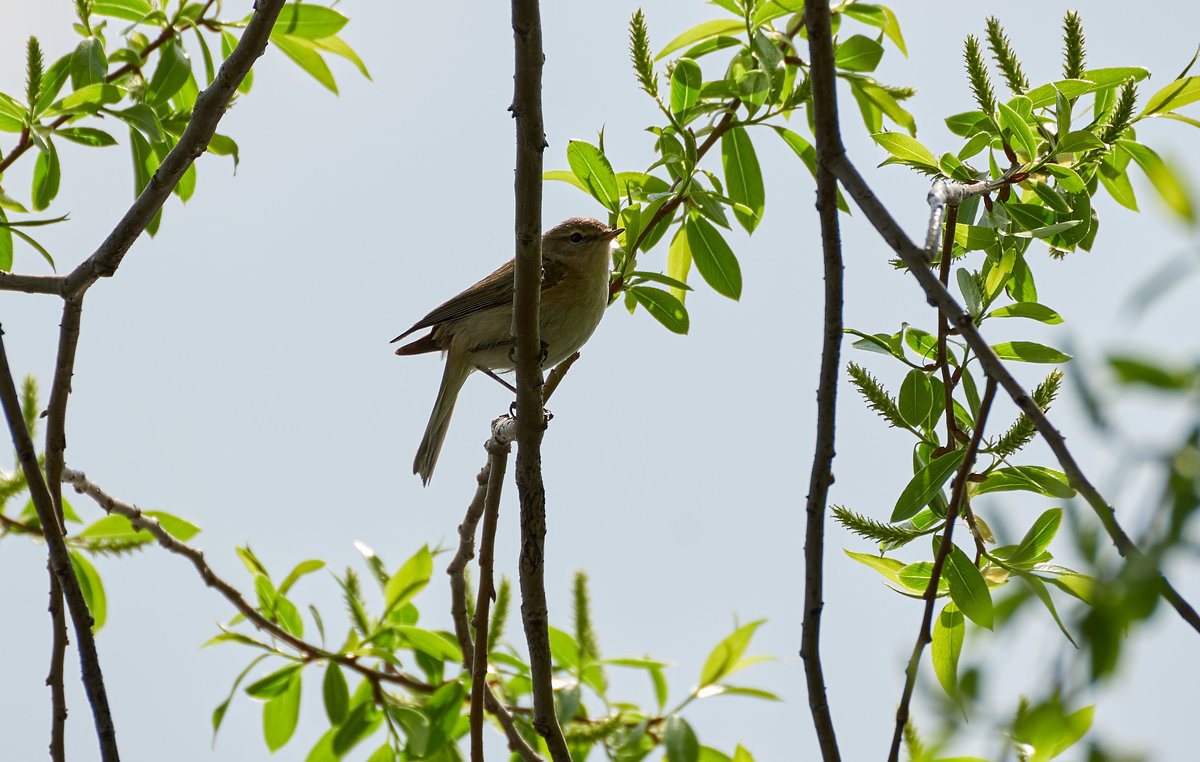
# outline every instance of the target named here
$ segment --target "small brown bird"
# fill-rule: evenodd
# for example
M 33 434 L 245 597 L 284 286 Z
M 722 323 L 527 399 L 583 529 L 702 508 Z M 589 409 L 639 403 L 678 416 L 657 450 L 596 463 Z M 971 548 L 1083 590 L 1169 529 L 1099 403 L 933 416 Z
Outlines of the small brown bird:
M 511 260 L 496 271 L 432 311 L 393 341 L 395 342 L 422 328 L 432 328 L 428 334 L 397 349 L 396 355 L 411 355 L 442 350 L 447 361 L 436 401 L 412 468 L 427 484 L 434 470 L 458 395 L 465 380 L 476 369 L 505 372 L 513 370 L 512 305 L 514 286 L 514 264 Z M 543 265 L 540 308 L 540 336 L 545 352 L 544 367 L 554 366 L 578 350 L 594 332 L 608 304 L 612 242 L 623 229 L 613 229 L 593 218 L 572 218 L 544 233 L 542 241 Z

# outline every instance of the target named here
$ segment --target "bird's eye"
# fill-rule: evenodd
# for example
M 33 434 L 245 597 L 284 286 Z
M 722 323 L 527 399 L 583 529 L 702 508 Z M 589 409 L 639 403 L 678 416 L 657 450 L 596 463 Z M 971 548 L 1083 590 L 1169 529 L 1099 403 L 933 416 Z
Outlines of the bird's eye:
M 574 243 L 580 243 L 583 239 L 582 233 L 576 232 L 571 235 L 569 240 Z

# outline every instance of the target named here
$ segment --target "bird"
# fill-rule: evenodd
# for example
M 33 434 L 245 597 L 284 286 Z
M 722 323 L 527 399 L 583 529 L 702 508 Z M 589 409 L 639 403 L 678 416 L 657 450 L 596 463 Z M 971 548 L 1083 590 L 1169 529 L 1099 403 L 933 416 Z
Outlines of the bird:
M 391 342 L 399 341 L 420 330 L 429 327 L 429 333 L 400 347 L 395 353 L 402 356 L 441 351 L 445 358 L 445 366 L 436 400 L 413 464 L 413 470 L 427 486 L 436 465 L 459 392 L 471 373 L 478 369 L 490 374 L 514 370 L 512 324 L 515 263 L 511 260 L 486 277 L 428 313 Z M 595 219 L 577 216 L 546 231 L 542 238 L 542 269 L 539 322 L 544 367 L 552 367 L 579 350 L 595 331 L 608 305 L 612 247 L 623 228 L 613 228 Z

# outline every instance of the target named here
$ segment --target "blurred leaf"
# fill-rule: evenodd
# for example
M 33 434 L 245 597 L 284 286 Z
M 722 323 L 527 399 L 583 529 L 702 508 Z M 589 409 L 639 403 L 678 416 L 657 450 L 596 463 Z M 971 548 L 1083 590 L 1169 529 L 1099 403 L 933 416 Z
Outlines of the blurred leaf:
M 51 201 L 56 197 L 59 189 L 61 174 L 58 155 L 52 141 L 46 140 L 46 150 L 39 152 L 34 169 L 32 189 L 32 206 L 35 211 L 40 211 L 46 209 Z
M 89 561 L 80 552 L 72 550 L 69 555 L 82 594 L 93 620 L 92 631 L 97 633 L 106 623 L 107 611 L 106 597 L 101 577 Z
M 95 128 L 85 127 L 65 128 L 57 130 L 54 134 L 76 143 L 89 146 L 102 147 L 116 145 L 116 140 L 106 132 Z
M 323 682 L 323 698 L 325 710 L 331 725 L 338 726 L 345 722 L 349 712 L 349 703 L 350 699 L 347 682 L 339 664 L 331 661 L 327 666 Z
M 1154 94 L 1147 102 L 1140 116 L 1147 116 L 1171 111 L 1200 99 L 1200 77 L 1193 76 L 1175 80 Z
M 300 673 L 296 671 L 290 677 L 284 691 L 267 701 L 263 707 L 263 728 L 264 738 L 269 749 L 273 752 L 285 746 L 294 733 L 298 722 L 302 685 Z
M 936 677 L 947 695 L 955 698 L 959 692 L 957 669 L 965 633 L 965 619 L 953 602 L 948 602 L 935 618 L 932 629 L 931 652 L 931 660 Z
M 426 545 L 409 559 L 389 580 L 384 591 L 385 603 L 385 612 L 395 609 L 407 602 L 427 584 L 432 573 L 433 565 L 431 553 Z
M 1170 208 L 1186 221 L 1192 222 L 1196 219 L 1190 196 L 1185 187 L 1175 174 L 1154 151 L 1145 146 L 1135 142 L 1123 139 L 1116 141 L 1119 147 L 1130 154 L 1134 160 L 1144 171 L 1154 187 Z
M 1035 466 L 1016 466 L 996 469 L 990 473 L 984 481 L 975 486 L 974 495 L 997 491 L 1023 490 L 1058 498 L 1065 499 L 1075 496 L 1075 490 L 1071 487 L 1062 473 L 1047 468 Z
M 1059 324 L 1063 322 L 1061 316 L 1050 308 L 1035 302 L 1020 302 L 998 308 L 987 313 L 987 317 L 1010 317 L 1027 318 L 1048 324 Z
M 288 689 L 293 677 L 298 678 L 298 674 L 304 665 L 298 664 L 289 664 L 289 665 L 266 676 L 250 684 L 244 689 L 247 694 L 255 698 L 266 699 L 272 698 L 281 694 Z
M 697 762 L 699 755 L 699 744 L 696 736 L 690 725 L 683 718 L 676 714 L 672 714 L 665 722 L 664 742 L 667 762 Z
M 303 576 L 319 570 L 325 567 L 325 562 L 320 560 L 306 560 L 296 565 L 279 586 L 278 591 L 281 594 L 286 594 L 291 587 L 299 578 Z

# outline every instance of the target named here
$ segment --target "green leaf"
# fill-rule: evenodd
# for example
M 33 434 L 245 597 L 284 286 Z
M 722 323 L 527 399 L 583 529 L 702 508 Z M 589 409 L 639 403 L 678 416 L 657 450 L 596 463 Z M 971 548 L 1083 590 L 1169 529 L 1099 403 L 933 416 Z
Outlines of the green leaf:
M 991 630 L 994 620 L 993 603 L 986 583 L 981 573 L 964 551 L 956 545 L 951 546 L 944 572 L 948 582 L 950 597 L 963 614 L 977 624 Z
M 699 745 L 697 737 L 689 724 L 676 713 L 667 718 L 665 725 L 664 742 L 666 749 L 666 758 L 668 762 L 697 762 L 699 758 Z
M 392 628 L 404 636 L 412 646 L 435 658 L 447 661 L 461 662 L 462 656 L 457 643 L 438 633 L 408 625 L 397 625 Z
M 680 58 L 677 63 L 672 73 L 670 95 L 670 106 L 672 113 L 679 115 L 691 108 L 698 100 L 702 83 L 702 74 L 700 66 L 693 60 L 686 58 Z
M 620 207 L 620 197 L 615 174 L 610 163 L 600 149 L 583 141 L 571 140 L 567 148 L 567 158 L 569 166 L 583 188 L 608 209 L 615 213 Z
M 743 19 L 716 19 L 704 22 L 686 31 L 671 41 L 660 51 L 655 60 L 660 60 L 675 51 L 691 45 L 702 40 L 722 35 L 733 34 L 746 31 Z
M 904 421 L 915 428 L 921 427 L 928 417 L 933 406 L 932 386 L 927 375 L 923 370 L 913 369 L 906 376 L 901 386 L 898 401 L 899 412 Z
M 58 155 L 52 141 L 46 139 L 46 150 L 40 151 L 35 163 L 32 186 L 32 206 L 35 211 L 40 211 L 46 209 L 51 201 L 56 197 L 60 186 L 61 173 Z
M 323 696 L 325 711 L 332 726 L 338 726 L 345 722 L 349 712 L 349 705 L 350 697 L 345 677 L 339 665 L 334 662 L 329 662 L 323 681 Z
M 191 61 L 182 47 L 170 41 L 160 48 L 159 62 L 145 92 L 145 102 L 153 106 L 161 106 L 167 103 L 183 86 L 191 75 Z
M 101 147 L 116 145 L 116 140 L 108 133 L 95 128 L 85 127 L 77 128 L 64 128 L 56 130 L 54 134 L 73 142 L 88 146 Z
M 249 685 L 244 689 L 247 694 L 255 698 L 268 699 L 278 696 L 288 689 L 293 677 L 297 677 L 303 665 L 299 664 L 291 664 L 262 678 Z
M 325 567 L 325 562 L 320 560 L 306 560 L 296 565 L 279 586 L 278 591 L 281 595 L 286 593 L 297 580 L 303 576 L 319 570 Z
M 1032 342 L 1022 341 L 1015 341 L 996 344 L 991 347 L 1000 359 L 1037 363 L 1062 363 L 1070 360 L 1071 356 L 1053 348 Z
M 207 150 L 212 153 L 218 155 L 231 155 L 233 159 L 235 172 L 239 161 L 238 145 L 234 140 L 224 135 L 218 134 L 214 134 L 209 143 Z
M 422 709 L 429 721 L 429 734 L 426 746 L 426 753 L 434 753 L 451 740 L 453 731 L 461 712 L 465 691 L 463 685 L 455 680 L 442 686 L 427 700 Z
M 1195 220 L 1195 215 L 1189 194 L 1176 175 L 1153 150 L 1139 143 L 1123 139 L 1117 141 L 1118 146 L 1132 156 L 1134 160 L 1143 170 L 1157 191 L 1170 208 L 1186 221 L 1191 222 Z
M 91 13 L 98 15 L 104 15 L 131 21 L 138 22 L 149 16 L 154 11 L 149 3 L 144 0 L 91 0 Z
M 68 54 L 57 60 L 44 74 L 42 80 L 42 86 L 36 104 L 33 109 L 35 116 L 41 114 L 49 109 L 68 78 L 73 54 Z M 95 86 L 93 85 L 82 89 L 89 90 Z M 110 85 L 114 91 L 119 89 Z
M 340 727 L 333 731 L 330 747 L 333 756 L 331 761 L 339 759 L 365 738 L 372 734 L 382 719 L 380 713 L 376 712 L 370 701 L 362 701 L 353 707 L 346 720 Z
M 1138 211 L 1135 194 L 1126 169 L 1118 169 L 1113 163 L 1113 156 L 1108 156 L 1099 165 L 1097 174 L 1102 184 L 1116 202 L 1133 211 Z
M 978 316 L 983 307 L 982 302 L 983 298 L 975 278 L 972 273 L 964 268 L 957 268 L 956 277 L 960 290 L 967 305 L 969 313 L 973 316 Z
M 914 138 L 900 133 L 890 132 L 875 133 L 871 137 L 901 163 L 937 173 L 940 169 L 937 160 L 931 151 Z
M 965 633 L 965 619 L 954 603 L 950 601 L 936 617 L 932 627 L 931 659 L 935 675 L 947 695 L 955 698 L 959 692 L 957 669 Z
M 366 79 L 371 80 L 370 74 L 364 63 L 354 50 L 338 36 L 331 36 L 310 41 L 315 48 L 336 54 L 348 60 L 355 65 Z
M 1063 323 L 1060 315 L 1050 308 L 1035 302 L 1020 302 L 998 308 L 988 313 L 986 317 L 1009 317 L 1026 318 L 1053 325 Z
M 308 39 L 318 39 L 330 37 L 338 33 L 349 21 L 347 17 L 330 8 L 312 4 L 286 3 L 281 10 L 271 35 L 282 33 Z
M 754 633 L 766 620 L 757 620 L 740 627 L 720 642 L 710 653 L 701 671 L 699 683 L 700 688 L 714 684 L 738 669 L 743 655 Z
M 942 454 L 917 472 L 902 492 L 893 510 L 890 521 L 895 522 L 911 518 L 930 502 L 961 463 L 966 454 L 965 448 Z
M 103 42 L 95 36 L 90 36 L 85 38 L 79 43 L 71 57 L 70 72 L 73 90 L 78 90 L 89 85 L 104 83 L 107 73 L 107 61 L 105 55 Z
M 905 568 L 905 564 L 895 558 L 869 554 L 844 551 L 849 557 L 877 571 L 888 581 L 899 587 L 907 586 L 899 578 L 900 571 Z
M 106 597 L 101 577 L 89 561 L 79 551 L 70 551 L 69 556 L 84 599 L 93 620 L 92 631 L 97 632 L 103 627 L 106 621 L 107 611 Z
M 277 29 L 270 34 L 270 41 L 282 52 L 290 58 L 306 72 L 321 84 L 334 93 L 338 93 L 336 82 L 327 64 L 311 41 L 302 37 L 290 35 L 281 32 Z
M 238 43 L 238 38 L 233 35 L 225 28 L 221 29 L 222 49 L 222 55 L 226 60 L 231 54 Z M 244 94 L 249 92 L 253 83 L 253 69 L 247 72 L 242 81 L 238 86 L 238 92 Z
M 1078 153 L 1105 148 L 1105 144 L 1090 131 L 1086 130 L 1080 130 L 1067 133 L 1060 137 L 1055 149 L 1055 153 Z M 1046 165 L 1049 170 L 1051 165 Z
M 765 194 L 761 170 L 751 138 L 743 127 L 739 126 L 727 131 L 721 138 L 722 160 L 728 195 L 731 200 L 749 208 L 754 214 L 747 214 L 735 206 L 734 210 L 735 216 L 748 233 L 752 233 L 761 220 L 765 204 Z
M 1008 105 L 1001 103 L 998 107 L 1001 127 L 1011 132 L 1015 143 L 1013 147 L 1024 151 L 1031 160 L 1037 156 L 1037 150 L 1038 142 L 1029 125 L 1021 115 Z
M 1175 80 L 1154 94 L 1147 102 L 1140 116 L 1146 116 L 1173 111 L 1187 104 L 1200 100 L 1200 77 L 1193 76 Z
M 1016 575 L 1028 585 L 1050 613 L 1064 635 L 1072 645 L 1078 648 L 1078 646 L 1059 616 L 1049 592 L 1043 580 L 1032 574 L 1021 573 Z
M 1063 499 L 1072 498 L 1076 492 L 1069 484 L 1065 475 L 1051 469 L 1035 466 L 1017 466 L 997 469 L 991 472 L 983 482 L 977 485 L 974 491 L 976 495 L 988 492 L 1021 490 Z
M 817 171 L 815 148 L 800 135 L 783 127 L 773 126 L 776 132 L 798 156 L 802 160 L 812 176 L 816 179 Z M 837 192 L 837 205 L 840 211 L 849 213 L 849 208 L 839 188 Z
M 298 610 L 294 604 L 280 593 L 275 600 L 275 613 L 281 627 L 287 632 L 298 637 L 303 637 L 304 631 L 303 620 Z
M 273 752 L 283 747 L 290 739 L 294 733 L 298 722 L 302 683 L 299 671 L 291 675 L 284 690 L 263 705 L 263 734 L 268 748 Z
M 740 298 L 742 287 L 742 278 L 739 264 L 733 252 L 715 227 L 706 220 L 698 217 L 690 217 L 683 223 L 688 246 L 698 271 L 705 280 L 714 290 L 723 295 L 736 300 Z
M 839 68 L 851 71 L 866 72 L 874 71 L 878 64 L 884 52 L 883 47 L 873 39 L 865 36 L 855 34 L 838 45 L 835 52 L 835 65 Z
M 398 608 L 408 601 L 426 586 L 432 573 L 433 565 L 432 556 L 426 544 L 405 563 L 388 581 L 384 591 L 385 603 L 385 612 Z
M 548 170 L 543 172 L 543 180 L 551 180 L 567 182 L 587 194 L 588 190 L 573 172 L 564 170 Z
M 642 286 L 631 286 L 627 290 L 651 315 L 669 330 L 678 334 L 687 334 L 689 327 L 689 318 L 686 308 L 676 297 L 666 291 L 657 288 Z
M 1085 184 L 1080 176 L 1073 170 L 1068 167 L 1055 164 L 1046 164 L 1045 169 L 1056 177 L 1058 187 L 1070 193 L 1083 193 L 1085 189 Z

